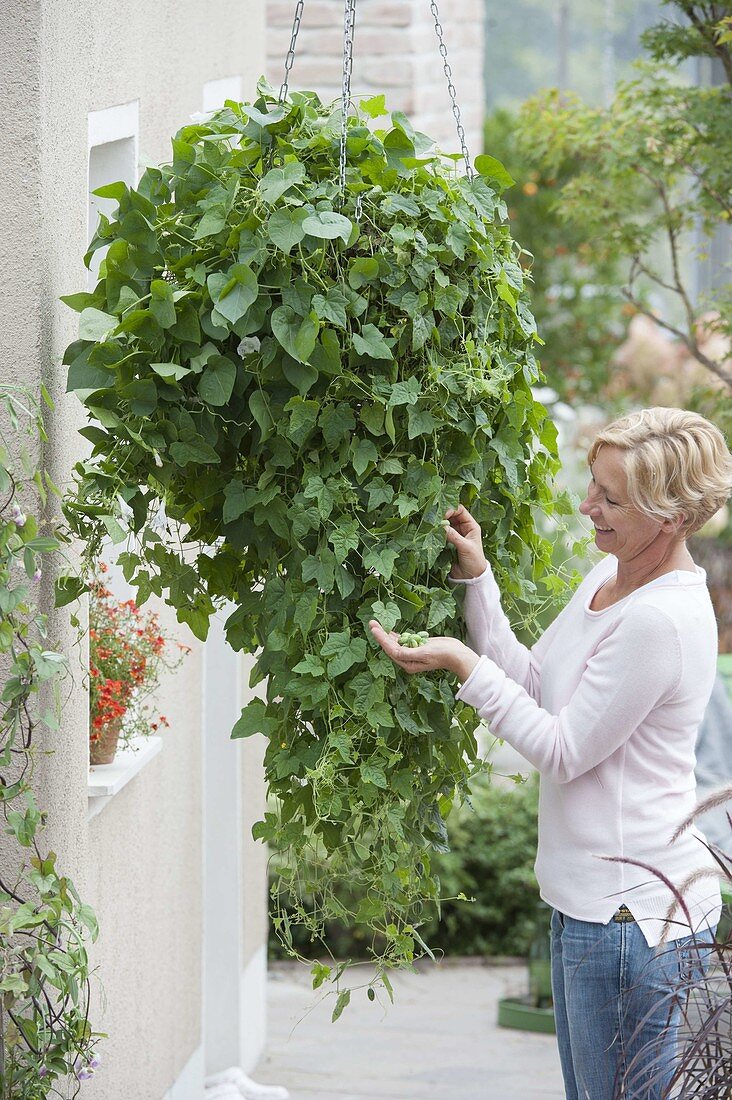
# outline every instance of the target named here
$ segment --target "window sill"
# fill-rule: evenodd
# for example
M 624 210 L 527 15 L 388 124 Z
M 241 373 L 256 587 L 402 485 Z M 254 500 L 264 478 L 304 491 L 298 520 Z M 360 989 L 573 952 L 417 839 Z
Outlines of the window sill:
M 88 806 L 87 821 L 97 815 L 119 791 L 123 789 L 162 749 L 163 737 L 152 736 L 137 738 L 133 743 L 136 747 L 121 746 L 118 750 L 112 764 L 90 766 L 88 782 Z

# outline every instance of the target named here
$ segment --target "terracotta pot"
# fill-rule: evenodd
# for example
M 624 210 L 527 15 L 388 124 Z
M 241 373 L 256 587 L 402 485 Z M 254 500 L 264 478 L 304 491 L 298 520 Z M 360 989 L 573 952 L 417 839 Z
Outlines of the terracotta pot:
M 94 742 L 90 742 L 90 764 L 95 765 L 113 763 L 123 718 L 119 717 L 112 720 L 101 729 L 101 736 Z

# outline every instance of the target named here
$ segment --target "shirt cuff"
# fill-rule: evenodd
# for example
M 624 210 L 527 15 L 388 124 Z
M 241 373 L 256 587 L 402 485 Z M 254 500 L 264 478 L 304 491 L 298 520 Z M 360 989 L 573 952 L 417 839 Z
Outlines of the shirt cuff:
M 456 699 L 469 703 L 470 705 L 477 706 L 477 702 L 473 701 L 474 693 L 472 689 L 476 686 L 476 680 L 481 682 L 482 678 L 481 669 L 485 669 L 490 675 L 488 666 L 492 666 L 497 671 L 499 670 L 487 655 L 480 655 L 478 660 L 468 676 L 460 686 L 455 695 Z
M 446 580 L 453 585 L 462 584 L 470 585 L 477 584 L 492 575 L 489 563 L 483 572 L 478 577 L 461 579 L 451 577 L 448 575 Z

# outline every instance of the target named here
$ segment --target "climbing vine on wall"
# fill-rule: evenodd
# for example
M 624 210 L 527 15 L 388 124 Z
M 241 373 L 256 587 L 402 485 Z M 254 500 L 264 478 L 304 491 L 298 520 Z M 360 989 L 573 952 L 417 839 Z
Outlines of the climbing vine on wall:
M 40 610 L 43 566 L 69 539 L 50 505 L 61 494 L 33 456 L 46 439 L 42 415 L 30 394 L 6 385 L 0 391 L 0 656 L 3 672 L 0 699 L 0 803 L 6 836 L 3 846 L 3 865 L 0 889 L 0 1100 L 39 1100 L 51 1096 L 77 1096 L 83 1080 L 93 1075 L 98 1059 L 94 1047 L 103 1033 L 94 1032 L 88 1017 L 90 986 L 86 939 L 96 940 L 99 930 L 92 907 L 82 902 L 70 878 L 56 866 L 56 853 L 42 848 L 42 833 L 47 816 L 38 807 L 33 791 L 36 731 L 54 734 L 59 728 L 61 698 L 60 685 L 68 670 L 66 658 L 48 643 L 47 615 Z M 44 401 L 52 408 L 50 397 L 43 388 Z
M 297 916 L 318 936 L 325 915 L 355 920 L 384 936 L 377 969 L 408 964 L 423 948 L 418 929 L 423 905 L 440 899 L 429 853 L 446 845 L 445 816 L 477 768 L 474 711 L 456 702 L 449 673 L 404 678 L 371 638 L 366 623 L 374 616 L 387 628 L 459 633 L 457 598 L 444 582 L 452 560 L 440 522 L 446 508 L 464 502 L 482 523 L 491 560 L 506 593 L 537 609 L 555 594 L 556 578 L 545 577 L 551 546 L 536 530 L 533 510 L 562 511 L 568 503 L 550 491 L 557 464 L 555 430 L 530 388 L 541 376 L 533 353 L 537 339 L 501 193 L 513 181 L 491 156 L 477 157 L 475 178 L 467 178 L 400 114 L 386 115 L 383 95 L 364 100 L 349 118 L 344 193 L 337 182 L 341 108 L 323 105 L 312 91 L 294 93 L 282 104 L 262 80 L 254 104 L 233 103 L 176 133 L 171 163 L 146 169 L 136 190 L 117 182 L 96 192 L 119 202 L 114 218 L 102 217 L 89 251 L 106 248 L 96 289 L 64 299 L 80 316 L 79 339 L 67 349 L 68 386 L 85 404 L 92 422 L 81 431 L 92 444 L 90 459 L 80 463 L 64 512 L 94 560 L 106 535 L 121 543 L 119 560 L 141 603 L 156 592 L 202 640 L 214 609 L 232 600 L 225 633 L 232 648 L 257 654 L 249 685 L 262 693 L 243 709 L 231 737 L 267 734 L 266 771 L 271 805 L 254 833 L 286 856 L 275 891 L 274 920 L 286 944 L 290 928 L 277 898 L 315 897 Z M 364 898 L 355 914 L 342 912 L 334 888 L 344 880 L 359 884 Z

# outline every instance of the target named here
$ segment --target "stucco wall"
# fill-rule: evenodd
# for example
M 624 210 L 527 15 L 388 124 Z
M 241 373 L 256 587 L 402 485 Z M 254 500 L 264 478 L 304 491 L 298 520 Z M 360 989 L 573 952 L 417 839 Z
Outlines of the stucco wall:
M 152 6 L 143 0 L 27 0 L 22 4 L 4 4 L 0 16 L 0 106 L 4 126 L 3 189 L 4 310 L 0 320 L 0 350 L 5 378 L 36 387 L 43 377 L 55 400 L 47 458 L 55 483 L 66 485 L 73 464 L 87 446 L 76 432 L 85 420 L 77 398 L 64 394 L 63 348 L 76 337 L 77 316 L 58 302 L 58 296 L 86 288 L 86 272 L 82 262 L 87 240 L 87 113 L 139 99 L 141 159 L 167 159 L 171 134 L 201 107 L 202 86 L 207 81 L 241 73 L 246 96 L 264 67 L 264 12 L 260 1 L 168 0 Z M 87 821 L 87 701 L 65 611 L 52 616 L 53 640 L 72 652 L 75 681 L 66 683 L 63 729 L 39 748 L 53 748 L 53 756 L 38 757 L 38 800 L 50 816 L 42 844 L 57 851 L 59 868 L 69 873 L 83 898 L 97 910 L 102 935 L 90 950 L 92 967 L 97 967 L 90 1016 L 94 1026 L 110 1034 L 103 1047 L 104 1067 L 83 1089 L 90 1100 L 160 1100 L 200 1042 L 201 1026 L 201 647 L 196 644 L 184 670 L 164 685 L 158 702 L 171 723 L 162 753 L 94 818 Z M 174 628 L 182 641 L 193 641 L 166 608 L 163 621 Z

